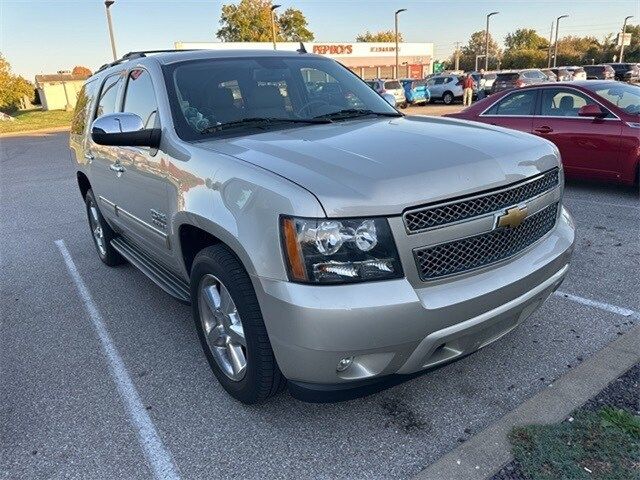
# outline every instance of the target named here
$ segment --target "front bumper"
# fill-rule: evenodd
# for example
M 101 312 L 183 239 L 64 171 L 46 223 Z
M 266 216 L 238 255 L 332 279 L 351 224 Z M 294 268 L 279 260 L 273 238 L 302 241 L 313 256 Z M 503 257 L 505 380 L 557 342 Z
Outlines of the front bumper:
M 493 342 L 511 330 L 536 310 L 561 283 L 567 272 L 575 237 L 573 221 L 569 213 L 563 208 L 555 227 L 543 238 L 517 256 L 469 275 L 462 275 L 437 284 L 422 283 L 417 287 L 407 279 L 334 286 L 311 286 L 256 277 L 254 283 L 273 349 L 281 371 L 290 380 L 315 384 L 344 384 L 392 374 L 411 374 L 466 355 Z M 339 360 L 345 357 L 354 357 L 351 366 L 341 373 L 335 370 Z

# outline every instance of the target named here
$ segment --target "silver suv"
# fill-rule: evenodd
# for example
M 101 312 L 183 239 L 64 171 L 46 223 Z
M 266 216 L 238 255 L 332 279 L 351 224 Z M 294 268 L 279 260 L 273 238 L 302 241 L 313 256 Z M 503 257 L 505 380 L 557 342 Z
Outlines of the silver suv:
M 89 77 L 79 97 L 70 139 L 79 188 L 85 203 L 90 230 L 100 260 L 111 267 L 129 261 L 169 294 L 191 305 L 196 331 L 213 372 L 229 394 L 246 403 L 260 402 L 288 385 L 299 396 L 319 391 L 340 391 L 394 374 L 405 375 L 458 359 L 500 338 L 528 317 L 560 285 L 567 271 L 574 241 L 574 224 L 562 203 L 564 178 L 557 148 L 547 141 L 516 131 L 452 119 L 403 116 L 350 71 L 333 60 L 309 53 L 258 51 L 204 51 L 130 54 Z

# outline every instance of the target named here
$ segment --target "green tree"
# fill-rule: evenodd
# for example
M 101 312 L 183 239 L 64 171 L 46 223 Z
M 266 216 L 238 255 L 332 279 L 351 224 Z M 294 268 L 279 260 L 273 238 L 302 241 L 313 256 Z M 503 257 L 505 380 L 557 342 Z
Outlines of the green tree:
M 508 34 L 505 38 L 505 50 L 535 50 L 548 48 L 548 40 L 541 36 L 533 29 L 522 28 Z
M 84 66 L 75 66 L 72 71 L 72 74 L 78 76 L 87 76 L 87 77 L 92 75 L 92 73 L 90 69 Z
M 0 110 L 5 111 L 15 111 L 20 105 L 21 100 L 26 96 L 31 101 L 34 96 L 34 88 L 32 84 L 22 77 L 11 72 L 11 68 L 9 63 L 0 53 Z
M 485 31 L 481 30 L 473 33 L 470 38 L 468 43 L 461 49 L 460 60 L 460 69 L 467 70 L 473 70 L 475 67 L 476 55 L 485 55 Z M 501 51 L 497 44 L 489 33 L 489 69 L 496 69 L 501 55 Z M 478 60 L 478 67 L 484 67 L 484 59 L 483 57 Z M 455 66 L 455 52 L 449 63 Z
M 271 14 L 272 0 L 242 0 L 237 4 L 229 4 L 223 5 L 220 21 L 221 28 L 216 33 L 217 37 L 223 41 L 232 42 L 268 42 L 272 40 Z M 278 41 L 310 41 L 314 39 L 314 35 L 308 28 L 308 22 L 301 11 L 290 7 L 280 15 L 276 15 L 276 37 Z
M 559 40 L 558 45 L 558 52 L 557 65 L 579 65 L 587 63 L 591 63 L 592 59 L 595 64 L 604 61 L 603 45 L 594 37 L 588 36 L 582 37 L 572 36 L 568 36 Z
M 368 30 L 363 33 L 359 34 L 356 38 L 356 42 L 395 42 L 395 31 L 391 30 L 375 32 L 369 32 Z M 403 43 L 403 37 L 401 31 L 398 34 L 398 41 Z

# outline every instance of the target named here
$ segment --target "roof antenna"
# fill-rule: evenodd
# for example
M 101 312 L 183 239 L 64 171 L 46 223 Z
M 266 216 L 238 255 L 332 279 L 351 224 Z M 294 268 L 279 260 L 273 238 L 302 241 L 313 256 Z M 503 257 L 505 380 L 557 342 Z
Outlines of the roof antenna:
M 302 41 L 300 41 L 300 46 L 298 50 L 297 48 L 297 52 L 302 54 L 307 53 L 308 53 Z

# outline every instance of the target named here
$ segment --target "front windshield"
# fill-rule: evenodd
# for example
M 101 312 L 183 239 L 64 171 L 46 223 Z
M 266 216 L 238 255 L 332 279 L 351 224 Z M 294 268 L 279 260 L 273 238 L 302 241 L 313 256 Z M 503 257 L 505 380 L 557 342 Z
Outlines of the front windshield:
M 330 59 L 302 55 L 295 57 L 251 57 L 231 59 L 211 59 L 187 61 L 163 66 L 176 129 L 179 136 L 186 140 L 197 140 L 230 132 L 224 126 L 233 126 L 233 133 L 244 134 L 247 129 L 284 128 L 323 121 L 342 121 L 367 115 L 380 115 L 391 116 L 400 114 L 366 84 L 344 67 Z
M 595 85 L 586 86 L 592 91 L 620 108 L 629 114 L 636 115 L 640 115 L 640 87 L 622 83 L 616 82 L 613 84 L 605 84 L 599 83 Z

